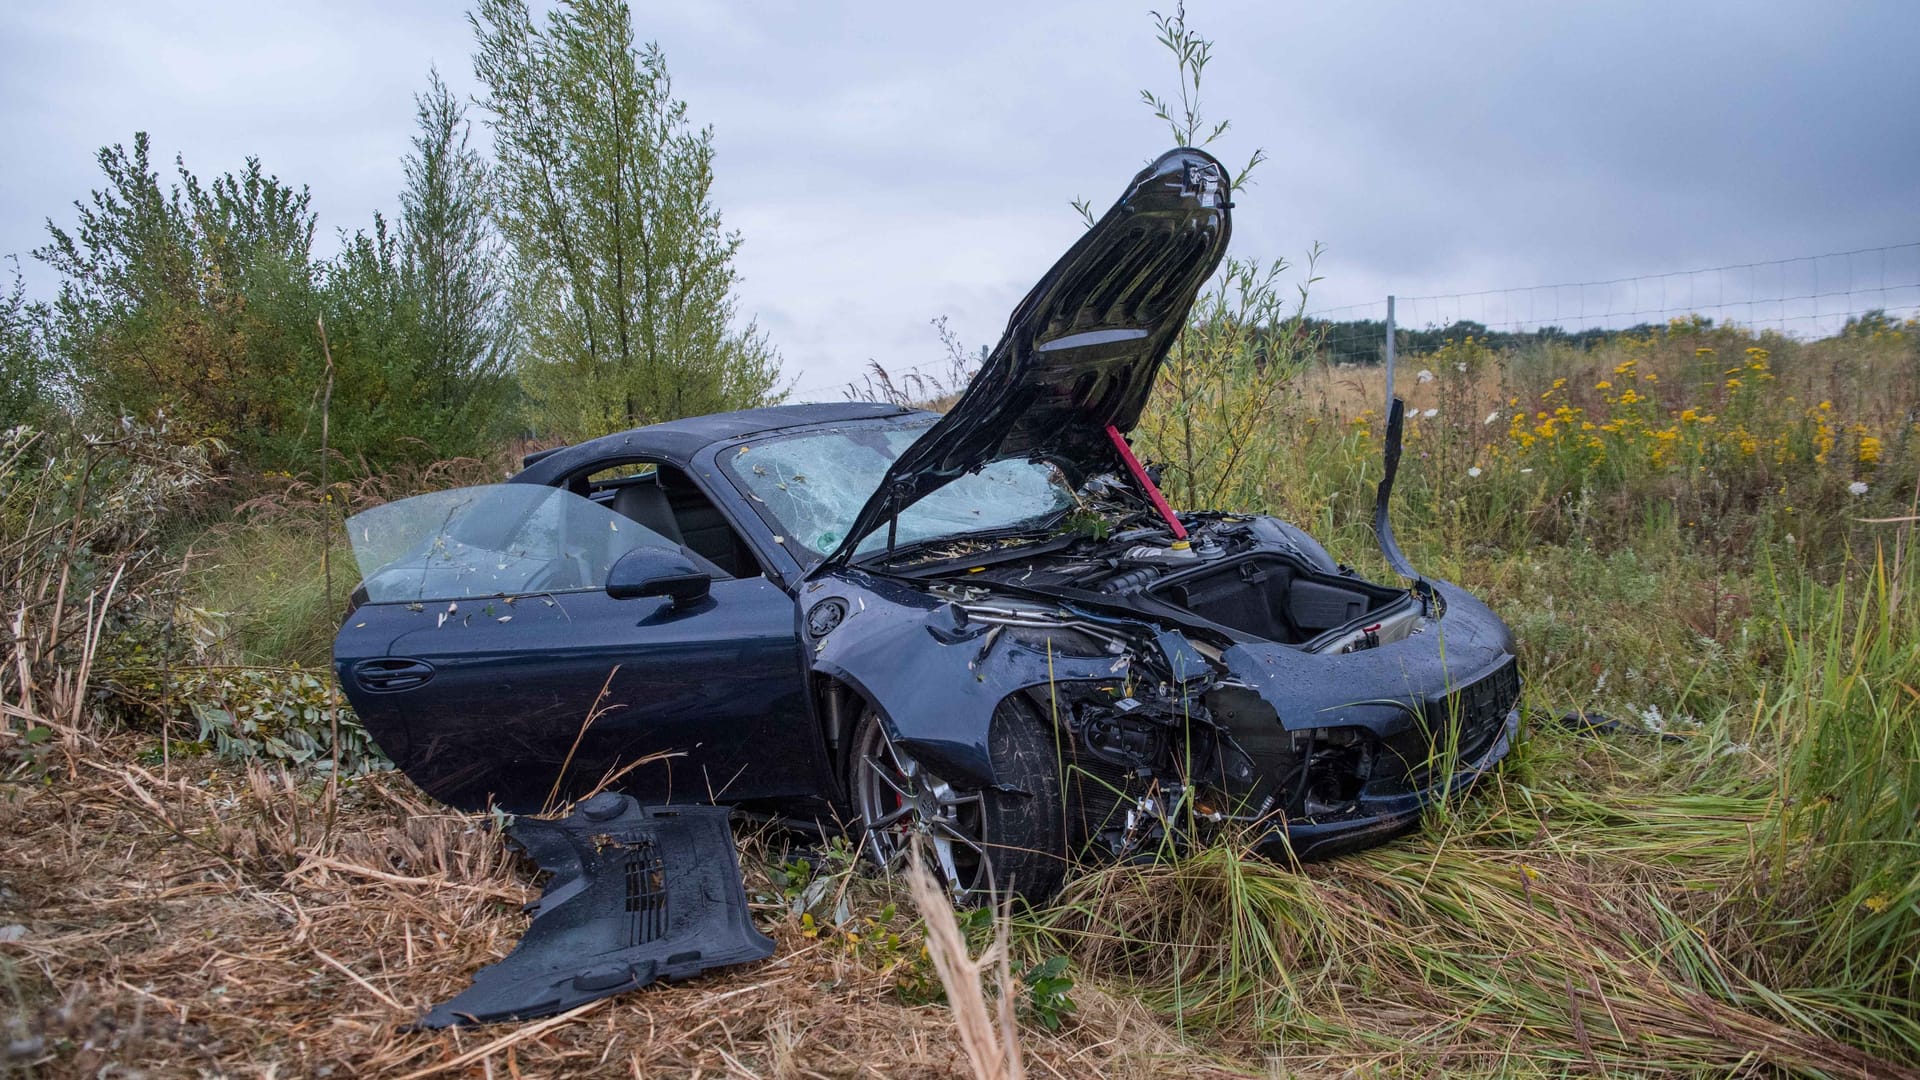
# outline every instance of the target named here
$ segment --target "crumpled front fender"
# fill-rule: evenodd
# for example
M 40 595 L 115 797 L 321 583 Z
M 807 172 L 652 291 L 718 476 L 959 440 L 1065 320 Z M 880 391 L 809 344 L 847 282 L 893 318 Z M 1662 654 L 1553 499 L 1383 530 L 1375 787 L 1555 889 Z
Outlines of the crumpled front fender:
M 981 623 L 968 623 L 948 601 L 854 570 L 820 579 L 801 595 L 802 612 L 812 612 L 822 603 L 839 601 L 847 610 L 830 632 L 808 641 L 812 671 L 847 685 L 866 699 L 895 743 L 944 779 L 999 787 L 987 742 L 995 708 L 1011 694 L 1036 687 L 1082 680 L 1111 679 L 1127 671 L 1128 657 L 1049 656 Z

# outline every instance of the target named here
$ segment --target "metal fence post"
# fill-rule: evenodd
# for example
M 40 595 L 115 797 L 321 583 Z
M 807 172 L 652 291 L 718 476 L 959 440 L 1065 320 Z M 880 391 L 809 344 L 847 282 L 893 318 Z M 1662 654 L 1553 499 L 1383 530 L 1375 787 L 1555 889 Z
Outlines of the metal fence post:
M 1389 295 L 1386 300 L 1384 368 L 1385 372 L 1385 402 L 1382 417 L 1390 416 L 1395 395 L 1395 359 L 1396 355 L 1395 328 L 1395 296 Z

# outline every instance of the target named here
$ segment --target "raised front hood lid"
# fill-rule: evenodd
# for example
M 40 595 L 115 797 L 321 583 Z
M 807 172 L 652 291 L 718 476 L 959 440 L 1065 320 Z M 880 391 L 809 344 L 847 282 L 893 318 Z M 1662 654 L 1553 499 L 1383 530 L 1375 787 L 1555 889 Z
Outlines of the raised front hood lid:
M 1000 458 L 1022 456 L 1059 463 L 1075 481 L 1114 467 L 1115 453 L 1105 430 L 1110 424 L 1127 433 L 1138 422 L 1161 363 L 1201 289 L 1224 255 L 1230 232 L 1228 174 L 1218 160 L 1198 149 L 1182 148 L 1163 154 L 1133 179 L 1116 203 L 1045 274 L 1015 309 L 1003 337 L 952 409 L 896 460 L 826 564 L 844 561 L 864 539 L 896 513 L 947 483 Z

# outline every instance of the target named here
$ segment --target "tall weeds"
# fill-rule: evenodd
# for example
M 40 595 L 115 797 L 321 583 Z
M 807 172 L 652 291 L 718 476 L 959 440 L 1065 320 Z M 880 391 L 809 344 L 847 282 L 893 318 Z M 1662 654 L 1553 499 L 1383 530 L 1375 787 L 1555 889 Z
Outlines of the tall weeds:
M 1910 595 L 1920 578 L 1913 564 L 1878 558 L 1868 574 L 1830 586 L 1808 585 L 1782 601 L 1790 616 L 1778 688 L 1766 701 L 1761 716 L 1782 745 L 1775 808 L 1755 861 L 1755 904 L 1767 927 L 1768 972 L 1777 983 L 1797 988 L 1789 994 L 1853 1037 L 1920 1047 L 1920 788 L 1920 622 Z
M 161 559 L 149 544 L 159 527 L 183 505 L 195 501 L 212 478 L 211 456 L 218 444 L 168 438 L 164 430 L 128 424 L 111 436 L 60 438 L 18 427 L 0 437 L 0 606 L 6 628 L 5 655 L 0 657 L 0 754 L 31 765 L 46 765 L 35 748 L 57 731 L 69 770 L 98 704 L 100 669 L 140 655 L 179 622 L 178 566 Z
M 1572 707 L 1621 717 L 1616 736 L 1578 735 L 1537 721 L 1500 778 L 1427 835 L 1299 874 L 1262 864 L 1229 841 L 1155 866 L 1104 868 L 1076 879 L 1058 906 L 1028 922 L 1037 949 L 1068 948 L 1084 980 L 1113 980 L 1188 1031 L 1265 1047 L 1290 1067 L 1420 1069 L 1486 1074 L 1625 1071 L 1709 1076 L 1761 1066 L 1828 1075 L 1899 1075 L 1920 1051 L 1920 622 L 1911 599 L 1920 577 L 1908 543 L 1920 400 L 1920 325 L 1804 343 L 1686 320 L 1582 350 L 1554 344 L 1506 354 L 1467 339 L 1407 360 L 1411 420 L 1394 516 L 1416 564 L 1487 594 L 1517 628 L 1535 717 Z M 1201 309 L 1187 335 L 1188 359 L 1216 347 L 1236 352 L 1228 362 L 1181 371 L 1177 350 L 1142 432 L 1188 505 L 1271 510 L 1315 529 L 1341 559 L 1374 565 L 1366 501 L 1379 468 L 1378 371 L 1310 368 L 1291 380 L 1254 362 L 1258 339 L 1222 333 L 1218 307 Z M 1222 483 L 1187 465 L 1186 444 L 1238 471 Z
M 1281 464 L 1275 456 L 1284 448 L 1271 434 L 1288 419 L 1291 381 L 1312 358 L 1316 339 L 1306 330 L 1302 314 L 1321 249 L 1311 250 L 1291 313 L 1279 283 L 1290 265 L 1281 259 L 1266 264 L 1231 258 L 1198 299 L 1189 323 L 1162 364 L 1154 394 L 1132 437 L 1165 469 L 1163 481 L 1170 496 L 1183 505 L 1198 507 L 1244 504 L 1261 496 L 1257 486 Z

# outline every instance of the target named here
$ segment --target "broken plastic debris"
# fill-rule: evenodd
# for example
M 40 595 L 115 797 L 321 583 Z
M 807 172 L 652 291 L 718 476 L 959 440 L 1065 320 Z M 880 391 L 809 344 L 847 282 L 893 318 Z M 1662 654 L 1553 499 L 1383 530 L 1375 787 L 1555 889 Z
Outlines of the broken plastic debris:
M 470 988 L 428 1013 L 417 1025 L 426 1028 L 548 1016 L 661 979 L 681 980 L 715 967 L 765 959 L 775 944 L 752 926 L 726 809 L 717 807 L 643 807 L 630 796 L 605 792 L 581 803 L 573 814 L 562 820 L 519 818 L 507 834 L 552 876 L 539 900 L 528 908 L 534 918 L 514 951 L 499 962 L 476 971 Z

